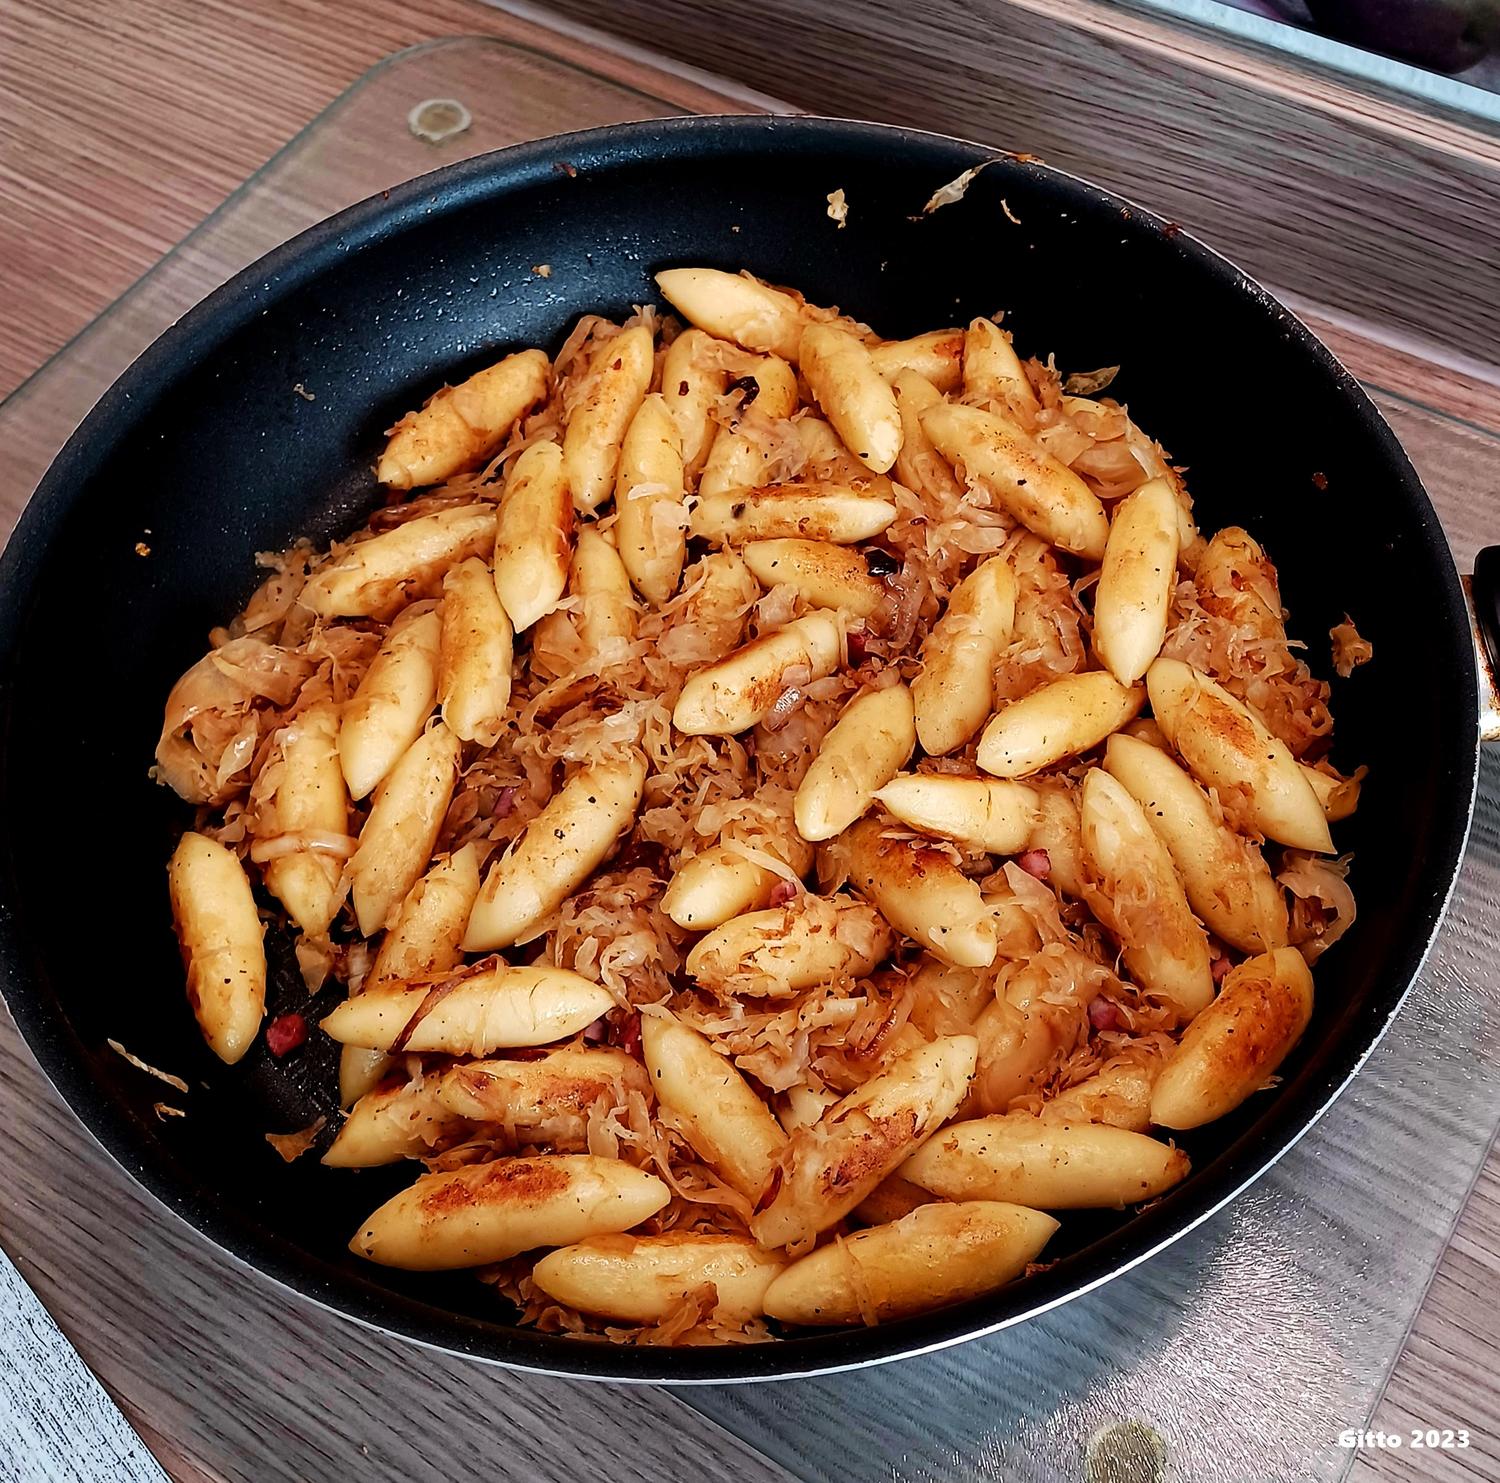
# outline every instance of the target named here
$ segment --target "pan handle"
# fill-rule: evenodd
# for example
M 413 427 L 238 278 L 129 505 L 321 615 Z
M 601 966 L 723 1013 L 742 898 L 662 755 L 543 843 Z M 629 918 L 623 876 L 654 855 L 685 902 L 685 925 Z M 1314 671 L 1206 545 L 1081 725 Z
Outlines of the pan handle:
M 1484 742 L 1500 742 L 1500 545 L 1481 549 L 1476 557 L 1472 576 L 1462 579 L 1469 598 L 1470 617 L 1474 628 L 1480 683 L 1480 735 Z

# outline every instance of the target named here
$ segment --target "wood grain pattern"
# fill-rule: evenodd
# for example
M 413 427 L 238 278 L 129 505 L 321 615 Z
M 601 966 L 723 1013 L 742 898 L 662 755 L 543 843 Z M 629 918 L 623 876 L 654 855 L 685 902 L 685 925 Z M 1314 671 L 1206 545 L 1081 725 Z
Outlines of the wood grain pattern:
M 1500 1156 L 1492 1150 L 1423 1304 L 1393 1376 L 1371 1422 L 1372 1428 L 1400 1434 L 1408 1445 L 1398 1451 L 1361 1454 L 1349 1475 L 1350 1483 L 1465 1483 L 1477 1478 L 1493 1483 L 1500 1478 L 1500 1407 L 1494 1375 L 1494 1356 L 1500 1352 L 1500 1305 L 1495 1301 L 1500 1284 Z M 1413 1429 L 1469 1428 L 1471 1447 L 1455 1452 L 1413 1451 L 1409 1443 Z
M 133 0 L 106 6 L 87 0 L 0 0 L 0 396 L 4 395 L 129 286 L 362 72 L 401 47 L 447 35 L 491 35 L 534 44 L 554 40 L 544 29 L 471 0 L 365 0 L 345 14 L 317 0 Z M 568 58 L 629 83 L 658 75 L 655 70 L 573 41 Z M 673 84 L 684 107 L 723 109 L 723 96 L 678 77 Z
M 79 1477 L 89 1483 L 162 1483 L 165 1475 L 99 1382 L 61 1338 L 54 1323 L 11 1262 L 0 1251 L 0 1331 L 7 1337 L 0 1351 L 0 1470 L 9 1483 L 44 1483 L 63 1476 Z
M 1423 344 L 1452 346 L 1483 366 L 1500 364 L 1500 142 L 1486 129 L 1428 115 L 1392 98 L 1372 98 L 1280 57 L 1201 38 L 1152 16 L 1095 0 L 934 0 L 916 10 L 899 0 L 850 0 L 816 6 L 776 0 L 736 10 L 734 26 L 698 0 L 549 0 L 548 8 L 582 18 L 697 65 L 727 73 L 811 111 L 869 117 L 949 132 L 1028 152 L 1121 192 L 1206 238 L 1266 282 Z
M 673 1402 L 644 1391 L 617 1407 L 612 1393 L 440 1363 L 428 1386 L 429 1358 L 297 1305 L 283 1309 L 274 1288 L 231 1265 L 136 1192 L 79 1133 L 18 1047 L 8 1021 L 0 1030 L 0 1094 L 23 1122 L 19 1166 L 48 1173 L 0 1192 L 0 1228 L 43 1295 L 177 1478 L 428 1476 L 439 1463 L 419 1445 L 454 1414 L 462 1423 L 445 1456 L 493 1457 L 495 1437 L 517 1427 L 510 1476 L 670 1477 L 684 1466 L 660 1434 L 676 1437 L 698 1477 L 786 1477 Z M 438 30 L 532 29 L 459 0 L 371 0 L 358 27 L 336 27 L 315 5 L 266 0 L 249 15 L 221 0 L 195 5 L 133 1 L 99 24 L 78 25 L 82 1 L 44 15 L 25 0 L 0 0 L 0 387 L 59 339 L 196 220 L 319 105 L 378 52 Z M 1500 1179 L 1493 1164 L 1469 1209 L 1382 1407 L 1380 1425 L 1463 1412 L 1488 1431 L 1487 1451 L 1439 1461 L 1453 1473 L 1410 1471 L 1411 1453 L 1357 1461 L 1355 1477 L 1496 1477 L 1500 1415 L 1483 1382 L 1492 1365 Z M 1423 330 L 1409 312 L 1384 336 L 1346 307 L 1314 324 L 1355 367 L 1397 393 L 1440 387 L 1443 403 L 1472 421 L 1495 426 L 1489 371 L 1460 355 L 1439 366 L 1398 337 Z M 800 78 L 809 107 L 870 114 L 877 95 L 906 107 L 901 87 L 942 93 L 963 30 L 940 4 L 933 61 L 925 75 L 890 62 L 865 74 L 863 106 L 837 106 L 834 95 L 858 99 L 838 65 L 791 57 L 783 36 L 774 73 L 749 54 L 720 51 L 748 81 L 779 90 Z M 1487 440 L 1386 397 L 1382 403 L 1430 481 L 1472 491 L 1472 506 L 1453 532 L 1461 560 L 1489 535 L 1494 450 Z M 1094 61 L 1149 56 L 1157 126 L 1173 127 L 1161 99 L 1185 87 L 1179 57 L 1140 32 L 1112 30 L 1092 5 Z M 980 136 L 1000 114 L 979 85 L 997 63 L 994 36 L 963 67 L 964 97 L 946 102 L 954 131 Z M 62 142 L 28 136 L 25 153 L 12 144 L 49 98 L 60 99 Z M 646 41 L 690 40 L 689 59 L 709 60 L 666 3 Z M 1073 138 L 1101 148 L 1086 90 L 1071 88 Z M 1219 55 L 1207 69 L 1214 88 L 1255 90 L 1233 55 Z M 1073 65 L 1051 0 L 1035 0 L 1027 24 L 1048 23 L 1061 61 Z M 53 233 L 23 279 L 13 249 L 26 232 Z M 1467 129 L 1417 141 L 1419 149 L 1464 153 Z M 713 106 L 711 93 L 676 83 L 685 105 Z M 122 1293 L 103 1313 L 93 1296 L 104 1284 Z M 401 1439 L 382 1423 L 396 1407 L 407 1418 Z M 1349 125 L 1379 134 L 1388 122 L 1354 117 Z M 601 61 L 599 53 L 570 40 L 568 54 Z M 1281 141 L 1282 168 L 1303 148 Z M 1161 171 L 1175 180 L 1180 144 Z M 1060 113 L 1048 123 L 1061 137 L 1069 123 Z M 140 192 L 154 192 L 152 210 L 138 210 Z

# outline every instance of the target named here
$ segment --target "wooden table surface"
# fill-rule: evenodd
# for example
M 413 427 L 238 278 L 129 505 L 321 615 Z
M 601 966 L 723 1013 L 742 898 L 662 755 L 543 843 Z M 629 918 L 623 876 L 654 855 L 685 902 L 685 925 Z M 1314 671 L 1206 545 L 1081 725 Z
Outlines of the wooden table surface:
M 390 52 L 419 40 L 455 34 L 492 34 L 536 41 L 545 32 L 469 0 L 371 0 L 346 8 L 310 0 L 130 0 L 105 8 L 84 0 L 0 0 L 0 394 L 8 392 L 117 296 L 358 74 Z M 1500 1164 L 1493 1158 L 1476 1188 L 1377 1415 L 1377 1425 L 1399 1428 L 1493 1404 L 1493 1366 L 1500 1328 Z M 631 1435 L 630 1476 L 665 1476 L 685 1445 L 694 1459 L 693 1476 L 773 1479 L 783 1475 L 687 1408 L 656 1392 L 592 1392 L 569 1457 L 613 1479 L 618 1436 Z M 121 1366 L 162 1366 L 151 1333 L 163 1299 L 202 1319 L 212 1312 L 207 1295 L 135 1290 L 128 1271 L 118 1274 L 119 1353 L 87 1356 L 118 1394 Z M 513 1382 L 486 1371 L 481 1388 L 487 1405 L 528 1446 L 561 1420 L 568 1387 L 558 1382 Z M 197 1448 L 173 1429 L 179 1415 L 131 1416 L 176 1477 L 200 1477 Z M 232 1404 L 235 1375 L 248 1387 L 275 1375 L 275 1356 L 228 1363 L 198 1334 L 204 1368 L 194 1384 L 221 1384 Z M 135 1266 L 184 1244 L 181 1231 L 133 1227 Z M 1490 422 L 1496 402 L 1493 387 L 1461 366 L 1453 396 L 1474 398 L 1475 421 Z M 94 1297 L 48 1291 L 45 1271 L 29 1270 L 66 1332 Z M 1391 1454 L 1364 1459 L 1355 1477 L 1423 1478 L 1408 1455 Z M 1500 1443 L 1490 1437 L 1484 1453 L 1442 1475 L 1491 1479 Z M 123 1197 L 137 1216 L 151 1209 L 118 1178 L 106 1178 L 85 1204 Z M 274 1310 L 276 1295 L 240 1272 L 232 1286 L 240 1300 Z M 546 37 L 549 47 L 576 60 L 591 60 L 589 43 Z M 0 1191 L 0 1239 L 26 1214 Z M 462 1384 L 457 1371 L 438 1364 L 429 1379 L 443 1387 Z M 528 1476 L 563 1476 L 537 1453 Z M 83 1136 L 70 1126 L 56 1136 L 71 1144 Z M 63 1246 L 80 1240 L 78 1232 L 59 1232 Z M 694 84 L 684 83 L 680 94 L 691 107 Z

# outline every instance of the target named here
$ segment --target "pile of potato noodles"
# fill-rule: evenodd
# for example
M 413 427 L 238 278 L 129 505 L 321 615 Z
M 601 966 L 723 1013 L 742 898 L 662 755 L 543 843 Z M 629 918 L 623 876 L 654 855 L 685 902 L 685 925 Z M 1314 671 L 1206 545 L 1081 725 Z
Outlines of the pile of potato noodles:
M 1131 1206 L 1161 1195 L 1189 1173 L 1171 1133 L 1210 1123 L 1269 1085 L 1312 1014 L 1311 962 L 1351 924 L 1355 907 L 1329 827 L 1354 809 L 1360 784 L 1329 766 L 1329 693 L 1288 638 L 1275 567 L 1244 529 L 1200 535 L 1181 474 L 1116 401 L 1070 394 L 1053 364 L 1022 359 L 990 319 L 897 341 L 746 275 L 676 268 L 656 280 L 676 316 L 583 317 L 554 358 L 529 348 L 436 395 L 393 427 L 377 470 L 390 501 L 349 541 L 262 558 L 271 575 L 168 697 L 156 775 L 199 809 L 169 868 L 191 1004 L 212 1050 L 235 1063 L 260 1036 L 265 994 L 264 916 L 290 932 L 310 992 L 332 977 L 349 995 L 315 1030 L 340 1042 L 343 1121 L 322 1162 L 341 1171 L 417 1160 L 423 1171 L 354 1232 L 353 1251 L 395 1268 L 474 1268 L 542 1329 L 644 1343 L 751 1342 L 804 1325 L 876 1323 L 978 1296 L 1026 1273 L 1068 1209 Z M 1352 624 L 1335 636 L 1341 667 L 1370 657 Z

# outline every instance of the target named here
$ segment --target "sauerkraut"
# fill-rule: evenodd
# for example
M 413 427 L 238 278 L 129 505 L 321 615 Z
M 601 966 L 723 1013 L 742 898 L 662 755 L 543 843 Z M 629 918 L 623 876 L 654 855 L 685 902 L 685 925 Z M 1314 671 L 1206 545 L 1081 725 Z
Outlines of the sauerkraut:
M 647 777 L 632 822 L 529 934 L 489 957 L 431 946 L 428 973 L 403 981 L 416 1004 L 377 1064 L 377 1097 L 405 1085 L 426 1110 L 464 1057 L 406 1052 L 413 1030 L 455 987 L 496 966 L 545 965 L 602 986 L 609 1007 L 560 1048 L 607 1048 L 642 1059 L 642 1017 L 669 1015 L 702 1037 L 789 1132 L 851 1095 L 936 1035 L 977 1035 L 981 1085 L 1011 1088 L 992 1112 L 1034 1113 L 1102 1071 L 1158 1066 L 1175 1050 L 1184 1019 L 1169 1000 L 1130 980 L 1117 938 L 1085 904 L 1097 884 L 1079 843 L 1079 782 L 1101 753 L 1093 746 L 1028 780 L 1041 799 L 1034 836 L 1012 856 L 995 856 L 957 839 L 927 839 L 912 857 L 995 920 L 1000 951 L 982 967 L 945 966 L 933 945 L 894 933 L 851 881 L 837 838 L 813 847 L 795 836 L 794 799 L 822 742 L 853 696 L 917 676 L 926 639 L 956 586 L 985 559 L 1008 563 L 1015 582 L 1014 620 L 994 642 L 989 712 L 1073 673 L 1096 669 L 1091 612 L 1099 565 L 1062 551 L 1021 522 L 1005 492 L 949 461 L 914 489 L 864 463 L 830 428 L 848 411 L 810 397 L 788 417 L 756 406 L 761 351 L 709 336 L 689 369 L 707 378 L 706 437 L 741 439 L 760 487 L 820 481 L 895 505 L 889 528 L 859 546 L 884 595 L 874 615 L 840 617 L 843 648 L 830 674 L 795 665 L 776 674 L 752 725 L 724 735 L 685 735 L 672 721 L 685 682 L 813 611 L 818 596 L 793 582 L 762 588 L 731 542 L 691 541 L 676 590 L 663 602 L 613 598 L 608 642 L 592 643 L 591 598 L 573 576 L 557 607 L 514 641 L 500 741 L 465 745 L 429 857 L 440 864 L 471 848 L 483 877 L 510 853 L 578 769 L 608 756 L 643 755 Z M 353 697 L 398 620 L 442 603 L 443 570 L 423 569 L 390 608 L 351 617 L 321 618 L 303 598 L 309 578 L 413 518 L 506 498 L 508 472 L 524 449 L 561 439 L 578 407 L 610 397 L 608 342 L 626 327 L 643 326 L 657 339 L 657 373 L 680 324 L 647 305 L 622 322 L 584 315 L 555 354 L 549 396 L 500 432 L 500 451 L 485 465 L 377 509 L 365 527 L 323 552 L 306 542 L 259 560 L 269 575 L 167 696 L 154 774 L 196 809 L 195 826 L 235 852 L 255 885 L 274 937 L 290 945 L 310 992 L 331 977 L 355 996 L 368 988 L 380 935 L 360 935 L 349 898 L 362 857 L 355 853 L 381 791 L 346 802 L 344 827 L 286 825 L 287 731 L 310 705 Z M 1223 561 L 1204 565 L 1183 475 L 1106 391 L 1119 367 L 1064 377 L 1050 360 L 1020 363 L 1032 395 L 994 404 L 960 386 L 950 397 L 1018 421 L 1018 433 L 1073 474 L 1090 497 L 1114 503 L 1154 478 L 1169 482 L 1184 528 L 1163 654 L 1185 660 L 1241 698 L 1298 757 L 1320 758 L 1330 744 L 1329 691 L 1287 636 L 1274 568 L 1263 558 L 1222 587 Z M 618 1078 L 549 1111 L 546 1104 L 488 1112 L 478 1096 L 411 1145 L 433 1175 L 538 1151 L 625 1161 L 663 1181 L 667 1202 L 635 1231 L 749 1236 L 757 1206 L 674 1110 Z M 533 1282 L 534 1252 L 480 1267 L 480 1277 L 542 1332 L 645 1344 L 763 1342 L 780 1330 L 763 1318 L 721 1315 L 713 1282 L 686 1282 L 658 1322 L 631 1325 L 555 1302 Z M 1288 849 L 1272 862 L 1292 901 L 1292 941 L 1314 960 L 1353 924 L 1348 862 Z M 742 890 L 730 920 L 761 912 L 759 936 L 689 956 L 702 933 L 676 925 L 662 904 L 675 873 L 714 849 Z M 267 865 L 314 858 L 339 873 L 339 911 L 326 935 L 300 937 L 264 883 Z M 664 542 L 688 528 L 697 468 L 682 481 L 615 493 L 662 501 L 649 537 Z M 1124 885 L 1106 915 L 1114 932 L 1151 936 L 1159 903 Z M 953 751 L 907 763 L 918 776 L 978 778 L 977 731 Z M 783 311 L 876 341 L 868 327 L 790 294 Z M 1331 634 L 1340 675 L 1370 656 L 1349 620 Z M 790 977 L 807 944 L 839 949 L 811 985 Z M 295 1134 L 266 1136 L 284 1158 L 298 1157 L 320 1138 L 322 1119 Z M 543 1061 L 560 1046 L 498 1045 L 485 1054 L 522 1064 Z M 985 1057 L 1029 1056 L 1019 1082 Z M 1223 787 L 1210 793 L 1216 821 L 1238 817 Z M 616 517 L 606 502 L 591 527 L 613 543 Z M 936 194 L 929 211 L 961 195 L 974 171 Z M 1240 955 L 1213 941 L 1216 981 Z M 415 913 L 386 919 L 386 933 L 416 933 Z M 821 1239 L 840 1242 L 861 1218 L 835 1220 Z M 417 720 L 426 728 L 439 699 L 434 677 Z M 857 1286 L 858 1307 L 874 1319 L 874 1297 Z M 930 446 L 910 466 L 933 467 Z

